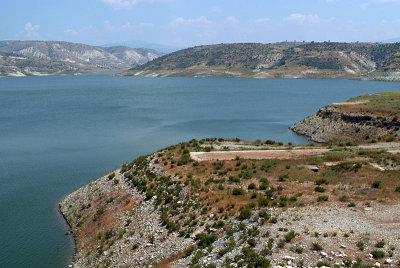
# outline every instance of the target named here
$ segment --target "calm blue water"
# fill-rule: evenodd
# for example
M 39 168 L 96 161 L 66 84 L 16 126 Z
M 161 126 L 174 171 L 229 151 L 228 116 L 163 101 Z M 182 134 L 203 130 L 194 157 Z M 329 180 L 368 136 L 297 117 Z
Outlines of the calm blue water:
M 85 76 L 32 77 L 16 78 L 0 78 L 0 267 L 65 267 L 73 254 L 71 238 L 64 235 L 67 228 L 57 212 L 57 204 L 63 196 L 123 163 L 166 146 L 194 138 L 217 137 L 238 137 L 244 139 L 272 139 L 285 142 L 304 143 L 306 139 L 294 135 L 287 129 L 290 125 L 317 111 L 320 106 L 345 100 L 353 96 L 380 91 L 400 91 L 400 83 L 355 81 L 345 80 L 273 80 L 206 78 L 166 78 L 112 77 L 104 75 Z

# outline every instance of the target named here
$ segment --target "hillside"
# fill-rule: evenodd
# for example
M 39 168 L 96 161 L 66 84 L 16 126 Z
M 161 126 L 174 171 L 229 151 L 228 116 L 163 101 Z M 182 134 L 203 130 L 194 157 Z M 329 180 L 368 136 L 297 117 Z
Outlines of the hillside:
M 400 92 L 387 92 L 367 95 L 354 98 L 342 103 L 336 103 L 322 108 L 315 114 L 308 117 L 302 121 L 293 125 L 291 129 L 298 134 L 304 135 L 315 141 L 327 143 L 348 142 L 369 142 L 373 143 L 382 140 L 392 141 L 400 139 Z
M 46 75 L 49 74 L 69 74 L 92 73 L 122 70 L 145 63 L 158 57 L 164 54 L 154 50 L 148 49 L 134 49 L 122 46 L 105 48 L 73 43 L 57 41 L 0 41 L 1 62 L 0 69 L 0 76 Z
M 379 267 L 385 264 L 397 266 L 400 260 L 399 247 L 400 154 L 371 147 L 340 147 L 292 146 L 268 140 L 251 142 L 219 139 L 205 139 L 200 141 L 194 140 L 169 147 L 126 164 L 69 195 L 60 203 L 60 209 L 70 226 L 70 231 L 76 240 L 76 253 L 71 267 L 280 267 Z M 400 144 L 392 143 L 398 150 Z
M 165 55 L 141 66 L 135 67 L 121 74 L 124 75 L 167 76 L 215 76 L 238 77 L 271 78 L 346 78 L 392 80 L 398 80 L 400 76 L 400 43 L 389 44 L 371 43 L 337 43 L 331 42 L 315 43 L 283 42 L 285 43 L 265 44 L 244 43 L 240 44 L 223 44 L 193 47 Z

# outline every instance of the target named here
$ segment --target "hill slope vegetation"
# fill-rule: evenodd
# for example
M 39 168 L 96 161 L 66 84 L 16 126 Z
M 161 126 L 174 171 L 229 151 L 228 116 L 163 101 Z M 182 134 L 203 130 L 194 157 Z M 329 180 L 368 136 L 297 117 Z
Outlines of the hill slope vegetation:
M 338 43 L 332 42 L 314 43 L 285 42 L 272 44 L 241 43 L 233 44 L 222 44 L 193 47 L 165 55 L 141 66 L 134 67 L 122 75 L 169 76 L 214 76 L 237 77 L 272 78 L 346 78 L 392 80 L 400 79 L 400 43 L 389 44 L 371 43 Z

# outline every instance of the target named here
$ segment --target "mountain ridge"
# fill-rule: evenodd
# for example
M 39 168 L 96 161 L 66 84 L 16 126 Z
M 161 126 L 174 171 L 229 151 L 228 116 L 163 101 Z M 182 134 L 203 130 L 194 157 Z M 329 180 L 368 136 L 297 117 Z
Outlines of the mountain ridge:
M 3 54 L 1 55 L 0 76 L 48 75 L 51 74 L 74 74 L 93 73 L 115 71 L 127 69 L 147 62 L 164 54 L 151 49 L 134 49 L 124 46 L 103 48 L 79 43 L 74 43 L 62 41 L 17 41 L 9 40 L 7 41 L 0 41 L 0 50 Z

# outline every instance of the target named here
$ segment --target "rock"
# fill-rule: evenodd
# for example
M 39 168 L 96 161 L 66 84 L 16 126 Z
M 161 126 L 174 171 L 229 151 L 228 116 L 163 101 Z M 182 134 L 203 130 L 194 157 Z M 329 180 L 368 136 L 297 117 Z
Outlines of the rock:
M 342 244 L 340 247 L 341 248 L 345 249 L 346 247 L 346 246 Z
M 385 260 L 386 265 L 387 264 L 390 264 L 394 261 L 392 259 L 388 258 Z
M 320 254 L 323 258 L 327 257 L 329 255 L 325 252 L 321 251 Z
M 382 265 L 378 262 L 377 262 L 373 265 L 376 267 L 380 267 Z
M 290 256 L 284 256 L 283 259 L 286 260 L 290 260 L 288 261 L 292 260 L 295 260 L 295 258 Z

